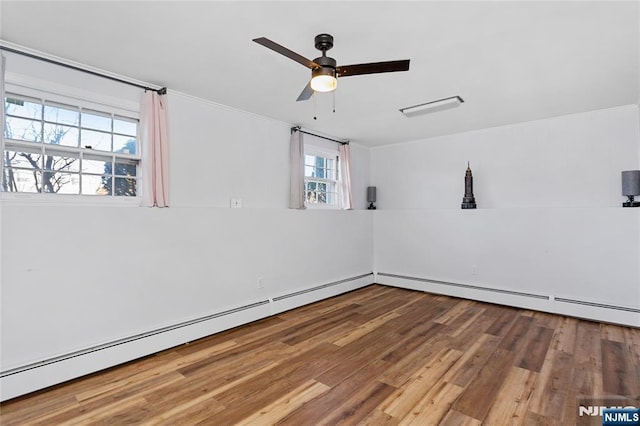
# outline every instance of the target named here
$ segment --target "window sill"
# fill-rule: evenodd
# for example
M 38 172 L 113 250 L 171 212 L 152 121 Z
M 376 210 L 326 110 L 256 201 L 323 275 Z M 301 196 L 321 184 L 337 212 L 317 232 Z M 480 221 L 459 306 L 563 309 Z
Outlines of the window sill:
M 2 204 L 21 205 L 47 205 L 70 206 L 100 206 L 139 207 L 141 204 L 141 197 L 126 197 L 86 196 L 67 194 L 49 194 L 15 193 L 3 193 L 0 193 L 0 200 Z
M 332 205 L 314 204 L 305 204 L 305 208 L 309 210 L 343 210 L 337 206 Z

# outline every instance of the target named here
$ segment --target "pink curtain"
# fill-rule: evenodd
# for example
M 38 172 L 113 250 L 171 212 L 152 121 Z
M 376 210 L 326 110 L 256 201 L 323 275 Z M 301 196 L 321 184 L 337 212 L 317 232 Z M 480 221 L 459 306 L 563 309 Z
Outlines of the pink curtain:
M 4 111 L 4 107 L 5 91 L 4 86 L 5 72 L 6 60 L 4 56 L 0 55 L 0 99 L 3 105 L 0 109 L 0 147 L 4 150 L 4 128 L 5 122 Z M 4 175 L 4 157 L 0 162 L 0 181 Z M 2 153 L 3 158 L 5 153 Z
M 305 209 L 304 198 L 304 145 L 302 133 L 296 130 L 291 134 L 290 143 L 290 186 L 289 209 Z
M 349 144 L 342 144 L 339 146 L 340 164 L 341 206 L 342 209 L 353 209 L 353 205 L 351 185 L 350 168 L 351 170 L 350 149 Z
M 168 152 L 169 146 L 167 125 L 166 96 L 162 96 L 154 91 L 147 91 L 142 95 L 140 117 L 140 143 L 142 148 L 143 186 L 142 194 L 143 206 L 156 207 L 169 207 L 169 187 Z

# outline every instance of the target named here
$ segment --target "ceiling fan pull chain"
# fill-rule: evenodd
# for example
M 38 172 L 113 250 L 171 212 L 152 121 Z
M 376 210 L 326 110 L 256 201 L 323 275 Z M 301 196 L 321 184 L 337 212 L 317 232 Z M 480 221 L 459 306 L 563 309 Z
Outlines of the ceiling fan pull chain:
M 313 119 L 316 120 L 317 120 L 317 109 L 316 96 L 316 92 L 314 91 L 312 96 L 313 100 Z
M 335 106 L 336 102 L 335 91 L 332 92 L 333 98 L 332 96 L 333 104 L 333 112 L 335 115 Z

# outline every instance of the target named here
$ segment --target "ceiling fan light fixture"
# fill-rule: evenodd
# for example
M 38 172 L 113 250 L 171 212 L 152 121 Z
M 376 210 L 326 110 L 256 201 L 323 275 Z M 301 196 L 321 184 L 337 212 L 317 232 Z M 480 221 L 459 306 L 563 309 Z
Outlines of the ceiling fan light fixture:
M 331 92 L 337 88 L 337 81 L 335 69 L 327 67 L 320 67 L 312 70 L 312 78 L 310 82 L 310 85 L 313 90 L 319 92 Z

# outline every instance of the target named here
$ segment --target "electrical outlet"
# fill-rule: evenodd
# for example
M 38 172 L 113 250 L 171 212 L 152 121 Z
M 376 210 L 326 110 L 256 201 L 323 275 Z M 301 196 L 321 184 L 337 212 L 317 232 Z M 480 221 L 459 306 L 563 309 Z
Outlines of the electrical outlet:
M 257 288 L 260 289 L 264 288 L 264 278 L 262 277 L 258 277 L 257 280 Z
M 233 198 L 230 200 L 230 204 L 231 208 L 241 208 L 242 206 L 242 199 L 238 198 Z
M 474 264 L 472 265 L 471 266 L 471 271 L 472 275 L 478 275 L 478 266 Z

